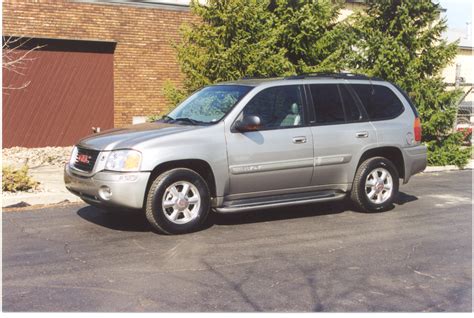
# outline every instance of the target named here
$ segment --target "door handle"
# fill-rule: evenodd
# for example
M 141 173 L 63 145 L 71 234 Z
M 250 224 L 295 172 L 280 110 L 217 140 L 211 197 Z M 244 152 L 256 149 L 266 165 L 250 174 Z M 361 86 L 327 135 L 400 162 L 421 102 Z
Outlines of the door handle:
M 360 131 L 362 132 L 357 132 L 356 135 L 357 138 L 367 138 L 369 135 L 370 134 L 366 131 Z
M 293 137 L 293 140 L 292 138 L 293 143 L 297 144 L 306 143 L 307 141 L 306 137 L 304 136 L 296 136 L 298 137 Z

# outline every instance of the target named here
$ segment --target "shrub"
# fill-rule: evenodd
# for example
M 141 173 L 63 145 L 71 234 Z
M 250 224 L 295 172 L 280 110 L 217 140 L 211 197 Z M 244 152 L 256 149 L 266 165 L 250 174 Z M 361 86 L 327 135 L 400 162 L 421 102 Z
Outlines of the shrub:
M 2 190 L 10 192 L 25 191 L 32 189 L 36 189 L 36 187 L 40 184 L 28 175 L 29 169 L 26 165 L 19 169 L 15 169 L 9 166 L 2 167 L 2 176 L 3 174 L 2 183 Z
M 147 116 L 147 122 L 153 122 L 158 120 L 161 119 L 162 116 L 159 115 L 159 113 L 157 114 L 155 114 Z
M 464 168 L 468 163 L 470 159 L 471 155 L 471 148 L 463 148 L 459 146 L 462 142 L 465 136 L 461 133 L 455 133 L 450 135 L 445 139 L 441 142 L 432 141 L 427 143 L 428 151 L 428 165 L 434 165 L 438 166 L 449 165 L 455 165 L 460 168 Z

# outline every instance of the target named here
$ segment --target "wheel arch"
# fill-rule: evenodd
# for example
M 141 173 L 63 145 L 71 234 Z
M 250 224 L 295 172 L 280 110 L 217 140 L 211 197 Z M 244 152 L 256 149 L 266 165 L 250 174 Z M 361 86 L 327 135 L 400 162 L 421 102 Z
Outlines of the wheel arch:
M 209 188 L 210 193 L 212 198 L 216 198 L 216 185 L 215 176 L 213 171 L 209 163 L 204 160 L 200 159 L 187 159 L 183 160 L 174 160 L 161 163 L 154 168 L 151 172 L 147 185 L 144 198 L 146 200 L 150 187 L 153 182 L 158 176 L 166 171 L 173 169 L 180 168 L 186 168 L 194 171 L 200 175 L 206 182 Z
M 395 166 L 399 175 L 399 178 L 404 179 L 405 177 L 405 169 L 404 158 L 402 152 L 399 148 L 392 146 L 381 147 L 373 148 L 366 150 L 361 156 L 357 165 L 357 168 L 366 160 L 373 157 L 379 157 L 377 156 L 383 157 L 391 161 Z

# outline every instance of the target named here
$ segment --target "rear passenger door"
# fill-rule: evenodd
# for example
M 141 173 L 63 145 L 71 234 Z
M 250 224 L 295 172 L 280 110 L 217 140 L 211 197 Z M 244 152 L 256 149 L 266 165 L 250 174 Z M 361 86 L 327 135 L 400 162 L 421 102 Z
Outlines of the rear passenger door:
M 312 107 L 313 115 L 311 128 L 314 145 L 314 171 L 311 183 L 315 186 L 322 186 L 337 189 L 344 188 L 352 182 L 360 155 L 372 144 L 377 142 L 376 132 L 373 126 L 368 120 L 366 112 L 362 108 L 350 87 L 340 83 L 324 83 L 320 84 L 311 84 L 307 86 L 310 99 L 309 103 Z
M 413 138 L 413 112 L 406 112 L 404 115 L 403 97 L 400 92 L 384 83 L 379 83 L 370 85 L 358 83 L 353 83 L 349 85 L 359 98 L 362 104 L 366 109 L 369 119 L 377 132 L 378 143 L 379 147 L 386 146 L 394 146 L 403 147 L 408 145 L 407 141 Z

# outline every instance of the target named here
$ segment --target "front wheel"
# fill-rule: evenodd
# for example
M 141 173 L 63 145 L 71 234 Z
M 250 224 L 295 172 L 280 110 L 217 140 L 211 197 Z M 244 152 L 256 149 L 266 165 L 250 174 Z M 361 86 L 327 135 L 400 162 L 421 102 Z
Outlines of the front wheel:
M 179 234 L 191 232 L 196 230 L 206 221 L 210 208 L 210 194 L 209 189 L 205 181 L 199 174 L 192 170 L 184 168 L 178 168 L 166 172 L 158 176 L 153 182 L 148 193 L 145 208 L 146 216 L 150 224 L 159 232 L 165 234 Z
M 367 212 L 373 212 L 384 211 L 390 208 L 398 195 L 399 183 L 399 175 L 397 169 L 391 161 L 383 157 L 376 157 L 365 160 L 359 167 L 355 176 L 351 193 L 351 198 L 357 209 Z

